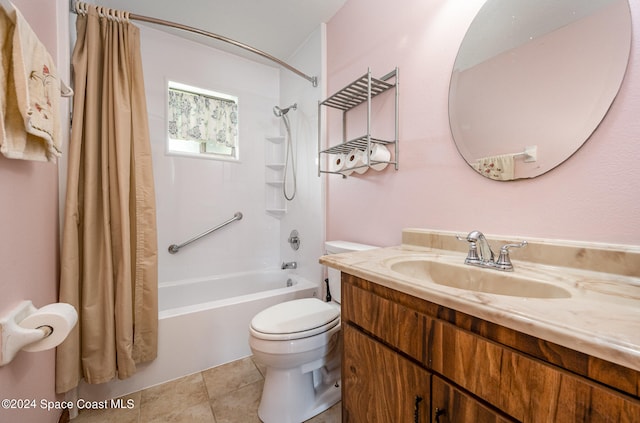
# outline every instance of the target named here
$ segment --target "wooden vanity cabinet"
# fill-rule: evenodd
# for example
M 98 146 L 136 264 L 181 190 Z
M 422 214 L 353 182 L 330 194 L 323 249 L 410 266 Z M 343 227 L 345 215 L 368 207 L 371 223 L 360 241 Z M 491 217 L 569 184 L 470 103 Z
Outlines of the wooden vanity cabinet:
M 485 321 L 347 274 L 342 272 L 342 313 L 344 344 L 342 375 L 343 388 L 343 421 L 351 423 L 392 422 L 471 422 L 475 423 L 532 422 L 640 422 L 640 373 Z

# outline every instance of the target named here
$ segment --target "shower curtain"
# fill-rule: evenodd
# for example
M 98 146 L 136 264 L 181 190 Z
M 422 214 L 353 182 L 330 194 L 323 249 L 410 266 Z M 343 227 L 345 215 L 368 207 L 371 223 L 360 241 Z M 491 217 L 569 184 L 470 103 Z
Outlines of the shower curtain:
M 76 22 L 77 39 L 72 58 L 75 94 L 70 145 L 61 257 L 60 301 L 74 305 L 79 312 L 79 323 L 65 342 L 58 347 L 56 359 L 56 391 L 62 393 L 75 388 L 82 377 L 89 383 L 102 383 L 117 377 L 123 380 L 136 372 L 136 364 L 155 359 L 157 351 L 157 246 L 155 204 L 149 135 L 139 41 L 139 29 L 128 22 L 123 13 L 87 5 L 84 13 L 80 13 Z

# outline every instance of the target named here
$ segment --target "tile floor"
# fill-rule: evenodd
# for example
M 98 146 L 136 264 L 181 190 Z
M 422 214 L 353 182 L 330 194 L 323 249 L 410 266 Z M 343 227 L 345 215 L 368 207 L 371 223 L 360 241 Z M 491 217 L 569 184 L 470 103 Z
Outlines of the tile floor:
M 249 357 L 191 375 L 125 396 L 124 401 L 133 400 L 135 405 L 130 408 L 98 410 L 83 410 L 71 423 L 152 423 L 159 422 L 192 423 L 260 423 L 257 413 L 264 379 L 264 371 Z M 327 411 L 309 420 L 308 423 L 341 423 L 341 404 L 338 403 Z

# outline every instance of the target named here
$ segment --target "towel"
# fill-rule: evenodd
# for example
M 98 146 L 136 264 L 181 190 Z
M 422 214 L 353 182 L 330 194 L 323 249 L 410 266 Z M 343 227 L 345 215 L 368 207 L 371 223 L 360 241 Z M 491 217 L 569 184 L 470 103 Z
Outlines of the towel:
M 504 181 L 507 180 L 513 180 L 515 175 L 514 164 L 514 155 L 506 154 L 502 155 L 492 156 L 478 159 L 473 166 L 475 170 L 484 176 L 491 179 Z
M 68 96 L 72 94 L 71 90 L 58 79 L 53 60 L 21 14 L 18 9 L 8 10 L 4 6 L 0 11 L 0 46 L 3 65 L 0 74 L 0 97 L 3 99 L 0 104 L 0 152 L 9 158 L 54 162 L 61 154 L 61 139 L 60 112 L 58 95 Z

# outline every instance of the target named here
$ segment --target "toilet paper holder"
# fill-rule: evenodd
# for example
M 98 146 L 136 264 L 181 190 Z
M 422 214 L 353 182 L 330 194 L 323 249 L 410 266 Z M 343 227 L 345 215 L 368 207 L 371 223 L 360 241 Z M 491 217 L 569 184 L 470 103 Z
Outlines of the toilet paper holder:
M 5 365 L 12 361 L 18 352 L 23 349 L 28 350 L 31 345 L 47 338 L 53 334 L 54 329 L 51 325 L 44 324 L 33 329 L 22 327 L 20 324 L 23 320 L 37 312 L 37 308 L 33 306 L 32 302 L 27 300 L 22 302 L 8 314 L 0 319 L 0 366 Z M 73 308 L 75 316 L 72 327 L 75 326 L 77 319 L 77 314 Z M 64 306 L 73 307 L 68 304 L 60 303 Z

